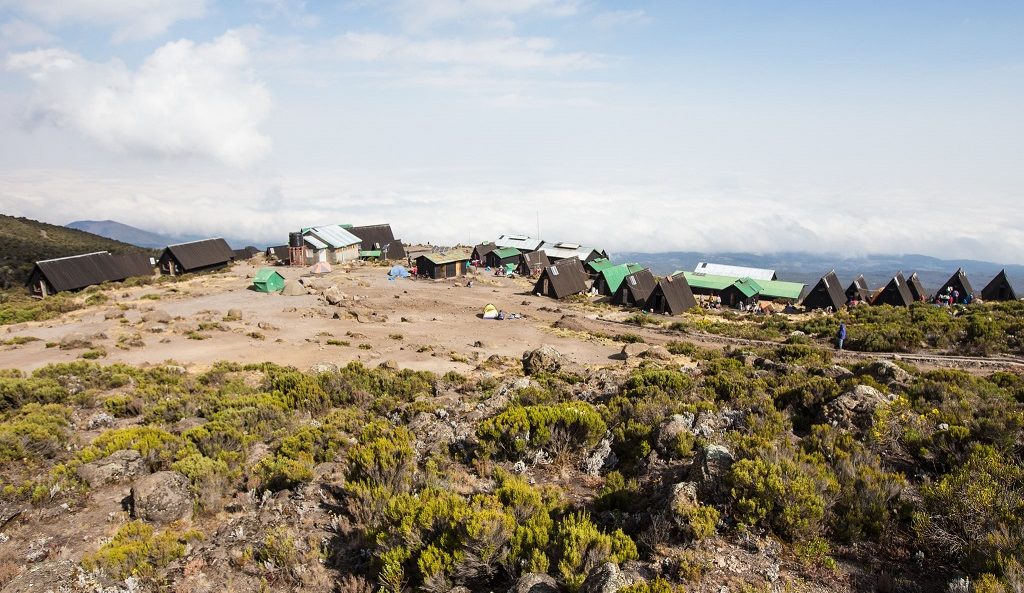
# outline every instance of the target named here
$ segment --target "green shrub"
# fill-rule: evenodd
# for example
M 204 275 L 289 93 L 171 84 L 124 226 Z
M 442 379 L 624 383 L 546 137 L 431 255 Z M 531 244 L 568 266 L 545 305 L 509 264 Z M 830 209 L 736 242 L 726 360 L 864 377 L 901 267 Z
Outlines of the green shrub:
M 56 404 L 46 404 L 30 403 L 25 405 L 14 414 L 0 423 L 0 462 L 8 462 L 26 460 L 35 460 L 54 457 L 68 440 L 67 429 L 70 425 L 71 411 L 68 407 Z
M 111 540 L 94 553 L 85 555 L 81 564 L 88 570 L 101 569 L 109 575 L 122 580 L 130 576 L 140 577 L 146 579 L 154 576 L 155 572 L 175 560 L 184 556 L 189 542 L 200 540 L 202 536 L 199 532 L 192 530 L 179 534 L 166 530 L 158 534 L 154 532 L 153 527 L 141 521 L 132 521 L 122 526 Z
M 10 378 L 0 377 L 0 412 L 15 409 L 29 403 L 65 403 L 69 396 L 68 391 L 54 379 L 37 377 L 27 378 Z
M 621 529 L 609 534 L 600 531 L 592 522 L 586 513 L 570 513 L 558 524 L 553 543 L 557 560 L 558 573 L 570 592 L 578 591 L 586 576 L 591 570 L 607 561 L 617 563 L 638 558 L 638 552 L 635 544 Z
M 640 580 L 619 590 L 619 593 L 684 593 L 684 589 L 680 586 L 674 586 L 664 579 L 658 577 L 651 581 Z
M 499 414 L 480 423 L 476 433 L 487 453 L 498 454 L 508 457 L 519 457 L 527 448 L 564 447 L 587 448 L 596 445 L 607 429 L 605 422 L 591 405 L 580 400 L 561 404 L 528 406 L 512 406 Z

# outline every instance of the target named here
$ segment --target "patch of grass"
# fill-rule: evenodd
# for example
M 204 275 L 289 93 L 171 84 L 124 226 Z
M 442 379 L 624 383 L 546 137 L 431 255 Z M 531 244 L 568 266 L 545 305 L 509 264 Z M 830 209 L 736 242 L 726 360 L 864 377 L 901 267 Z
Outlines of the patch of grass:
M 393 333 L 389 335 L 389 338 L 393 340 L 403 340 L 404 338 L 403 334 L 397 333 Z
M 197 340 L 203 340 L 211 338 L 207 335 L 194 330 L 192 330 L 185 334 L 188 339 Z
M 372 349 L 372 345 L 368 343 L 363 343 L 359 344 L 358 348 L 364 350 L 370 350 Z
M 333 339 L 328 339 L 326 342 L 327 345 L 337 346 L 342 347 L 346 347 L 350 345 L 349 341 Z
M 40 339 L 33 336 L 17 336 L 0 342 L 0 345 L 9 346 L 13 346 L 22 345 L 36 341 L 40 341 Z
M 102 348 L 97 348 L 95 349 L 87 350 L 80 354 L 80 358 L 88 360 L 94 360 L 108 356 L 106 350 Z
M 148 293 L 138 297 L 142 300 L 160 300 L 163 296 L 158 293 Z

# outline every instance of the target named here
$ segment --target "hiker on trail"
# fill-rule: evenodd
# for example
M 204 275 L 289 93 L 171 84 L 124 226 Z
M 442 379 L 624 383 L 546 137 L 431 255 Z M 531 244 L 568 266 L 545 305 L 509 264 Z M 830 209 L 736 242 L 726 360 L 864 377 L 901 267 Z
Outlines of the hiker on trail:
M 837 343 L 837 349 L 842 350 L 844 341 L 847 333 L 845 323 L 841 323 L 838 330 L 836 337 Z

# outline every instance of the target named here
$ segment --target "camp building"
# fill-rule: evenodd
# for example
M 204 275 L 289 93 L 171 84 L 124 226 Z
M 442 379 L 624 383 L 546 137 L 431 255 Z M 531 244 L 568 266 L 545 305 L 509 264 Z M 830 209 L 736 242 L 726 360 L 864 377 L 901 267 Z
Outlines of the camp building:
M 923 301 L 927 300 L 927 295 L 917 273 L 915 271 L 907 280 L 907 286 L 914 301 Z
M 865 303 L 870 303 L 872 293 L 868 286 L 867 282 L 863 275 L 860 275 L 845 289 L 845 295 L 847 302 L 853 301 L 857 301 Z
M 969 281 L 963 269 L 959 268 L 937 291 L 936 295 L 946 294 L 947 292 L 951 293 L 954 291 L 958 293 L 960 302 L 969 295 L 974 295 L 974 290 Z
M 273 259 L 282 264 L 289 264 L 289 246 L 287 245 L 269 246 L 265 251 L 265 256 L 269 262 L 272 258 Z
M 759 300 L 776 301 L 786 301 L 794 303 L 798 301 L 806 286 L 805 284 L 793 282 L 774 280 L 756 280 L 757 285 L 761 287 L 757 295 Z
M 521 254 L 517 271 L 521 276 L 531 276 L 538 275 L 542 272 L 544 267 L 552 264 L 545 252 L 541 251 L 530 252 Z
M 34 266 L 26 284 L 33 294 L 43 297 L 64 291 L 73 291 L 106 282 L 121 281 L 130 277 L 151 275 L 153 271 L 153 261 L 147 254 L 112 255 L 107 251 L 37 261 Z
M 432 253 L 420 255 L 416 259 L 416 271 L 417 275 L 434 279 L 441 279 L 462 276 L 466 274 L 468 270 L 470 258 L 469 252 L 462 250 L 454 250 L 447 253 Z
M 625 277 L 629 275 L 644 269 L 640 264 L 634 263 L 611 266 L 601 270 L 595 281 L 593 286 L 599 294 L 610 296 L 614 296 Z
M 496 248 L 506 248 L 510 247 L 518 249 L 522 253 L 531 252 L 540 249 L 544 242 L 542 240 L 522 235 L 501 235 L 495 241 Z
M 545 267 L 535 285 L 533 290 L 535 294 L 545 295 L 557 299 L 561 299 L 574 294 L 585 293 L 588 289 L 588 277 L 580 261 L 576 258 L 565 259 Z
M 305 248 L 306 264 L 321 262 L 332 264 L 342 263 L 359 259 L 361 240 L 355 235 L 341 225 L 329 225 L 325 226 L 304 228 L 301 232 Z
M 172 275 L 215 269 L 228 265 L 234 259 L 234 253 L 223 238 L 213 238 L 197 241 L 170 245 L 165 248 L 159 259 L 159 266 L 161 273 Z
M 362 258 L 375 257 L 379 259 L 394 260 L 401 260 L 406 258 L 406 252 L 400 239 L 396 239 L 389 224 L 375 224 L 377 225 L 354 226 L 343 225 L 349 232 L 359 238 L 360 242 L 359 251 Z
M 803 300 L 802 304 L 807 310 L 822 309 L 830 309 L 837 312 L 846 302 L 846 296 L 840 285 L 834 269 L 820 279 Z
M 898 272 L 888 283 L 873 299 L 872 304 L 877 305 L 888 304 L 894 306 L 908 306 L 915 300 L 902 273 Z
M 982 299 L 989 301 L 1012 301 L 1017 300 L 1017 296 L 1006 275 L 1005 270 L 1001 270 L 982 290 Z
M 471 261 L 484 263 L 486 255 L 497 248 L 496 244 L 492 242 L 485 242 L 475 246 L 471 255 Z
M 492 251 L 485 256 L 485 261 L 486 265 L 492 268 L 506 267 L 510 264 L 513 264 L 513 269 L 519 265 L 521 253 L 517 248 L 499 248 Z
M 682 274 L 661 278 L 645 302 L 644 308 L 656 313 L 672 315 L 678 315 L 695 306 L 696 302 L 695 298 L 686 279 Z
M 721 276 L 735 278 L 750 278 L 756 280 L 777 280 L 777 276 L 775 270 L 703 262 L 699 262 L 694 270 L 694 274 L 701 274 Z
M 593 260 L 601 258 L 607 259 L 607 254 L 603 251 L 592 247 L 588 247 L 573 243 L 560 242 L 556 243 L 544 242 L 540 248 L 547 256 L 550 261 L 554 262 L 565 259 L 576 257 L 584 264 Z
M 758 295 L 762 290 L 761 283 L 748 277 L 738 278 L 726 276 L 688 272 L 682 272 L 685 278 L 694 294 L 710 295 L 720 297 L 723 305 L 732 307 L 737 305 L 741 302 L 749 300 Z
M 585 263 L 585 269 L 592 280 L 596 280 L 602 270 L 615 266 L 608 258 L 598 258 Z
M 645 268 L 626 276 L 612 298 L 612 303 L 623 306 L 630 307 L 645 308 L 647 300 L 657 284 L 656 280 L 650 270 Z

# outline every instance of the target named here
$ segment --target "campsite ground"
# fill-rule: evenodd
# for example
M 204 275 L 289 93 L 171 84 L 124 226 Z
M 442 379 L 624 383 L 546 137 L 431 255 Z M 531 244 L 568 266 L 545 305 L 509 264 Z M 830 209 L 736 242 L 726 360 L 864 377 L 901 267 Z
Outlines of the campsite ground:
M 43 322 L 7 326 L 1 340 L 28 336 L 37 340 L 0 349 L 0 367 L 29 371 L 50 363 L 73 360 L 90 351 L 103 351 L 103 361 L 158 365 L 170 360 L 194 370 L 202 370 L 217 361 L 253 362 L 263 360 L 304 368 L 323 361 L 339 364 L 357 360 L 369 364 L 392 360 L 403 368 L 441 372 L 468 369 L 492 355 L 519 358 L 525 350 L 548 344 L 582 365 L 612 363 L 622 344 L 579 332 L 552 329 L 552 324 L 571 310 L 582 317 L 622 317 L 616 309 L 566 304 L 530 294 L 530 281 L 474 274 L 474 285 L 468 288 L 466 279 L 433 281 L 403 279 L 389 280 L 386 267 L 366 264 L 339 266 L 333 272 L 312 279 L 305 268 L 276 268 L 292 283 L 304 276 L 310 293 L 297 296 L 259 293 L 249 288 L 259 262 L 237 264 L 228 271 L 171 284 L 106 289 L 107 302 Z M 481 312 L 489 302 L 505 312 L 519 312 L 523 319 L 482 320 Z M 336 305 L 329 305 L 321 293 L 334 285 L 347 298 Z M 233 309 L 241 313 L 240 320 L 228 315 Z M 68 348 L 74 340 L 82 347 Z

